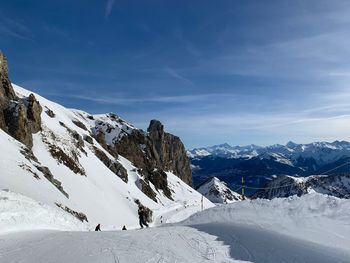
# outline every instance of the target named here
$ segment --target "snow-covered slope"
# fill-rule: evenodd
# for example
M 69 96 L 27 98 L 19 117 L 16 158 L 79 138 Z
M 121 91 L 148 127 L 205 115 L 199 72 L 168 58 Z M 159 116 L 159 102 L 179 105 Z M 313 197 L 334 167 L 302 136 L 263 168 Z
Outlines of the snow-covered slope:
M 221 262 L 225 263 L 246 262 L 271 263 L 281 262 L 290 263 L 300 262 L 309 263 L 346 263 L 350 261 L 350 228 L 349 224 L 350 216 L 350 200 L 340 199 L 319 194 L 311 194 L 300 197 L 282 198 L 271 200 L 250 200 L 219 206 L 194 215 L 184 222 L 157 228 L 146 229 L 141 231 L 97 232 L 29 232 L 4 235 L 0 243 L 0 262 L 50 262 L 54 263 L 67 262 L 89 263 L 100 262 L 148 262 L 152 263 L 161 262 L 189 262 L 193 263 L 206 262 Z
M 133 228 L 138 226 L 138 221 L 136 199 L 149 208 L 154 212 L 154 222 L 163 213 L 167 213 L 172 209 L 177 209 L 185 203 L 193 206 L 192 213 L 200 209 L 201 195 L 172 173 L 168 172 L 169 189 L 173 193 L 172 200 L 167 197 L 150 182 L 150 187 L 156 194 L 156 202 L 150 198 L 140 190 L 140 180 L 144 178 L 139 174 L 138 169 L 131 162 L 120 155 L 116 159 L 96 141 L 94 132 L 102 128 L 106 133 L 106 141 L 118 140 L 136 128 L 113 114 L 99 115 L 91 115 L 81 111 L 67 109 L 36 94 L 35 95 L 43 109 L 41 116 L 41 131 L 33 135 L 33 144 L 32 153 L 23 145 L 0 129 L 0 140 L 2 147 L 0 154 L 0 167 L 2 171 L 0 175 L 0 189 L 8 189 L 12 192 L 20 194 L 45 204 L 55 209 L 59 207 L 69 211 L 73 214 L 82 213 L 91 225 L 101 223 L 104 228 L 120 228 L 124 225 Z M 127 172 L 127 183 L 122 177 L 115 173 L 98 157 L 97 152 L 113 165 Z M 13 84 L 17 97 L 27 97 L 31 92 Z M 211 202 L 205 199 L 204 204 L 205 208 L 213 206 Z
M 200 224 L 204 224 L 213 222 L 226 223 L 232 222 L 249 225 L 256 225 L 262 228 L 298 238 L 325 245 L 349 250 L 350 246 L 350 228 L 348 223 L 350 219 L 350 200 L 346 199 L 341 199 L 334 197 L 316 193 L 305 195 L 300 197 L 294 196 L 287 198 L 278 198 L 271 200 L 261 199 L 245 201 L 217 207 L 192 216 L 184 222 L 189 225 Z
M 197 191 L 214 203 L 226 204 L 234 202 L 243 200 L 243 196 L 233 191 L 228 187 L 226 183 L 221 181 L 217 178 L 215 177 L 211 177 L 213 178 L 210 178 L 197 188 Z
M 2 190 L 0 193 L 0 233 L 26 231 L 49 229 L 72 231 L 84 231 L 89 230 L 88 225 L 83 223 L 70 214 L 57 207 L 53 207 L 16 193 L 14 193 Z

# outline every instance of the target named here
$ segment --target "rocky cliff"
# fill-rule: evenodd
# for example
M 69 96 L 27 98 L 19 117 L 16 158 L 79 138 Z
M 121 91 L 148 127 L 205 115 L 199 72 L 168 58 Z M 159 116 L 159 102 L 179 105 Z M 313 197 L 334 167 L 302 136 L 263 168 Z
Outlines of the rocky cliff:
M 32 93 L 28 97 L 20 98 L 16 96 L 8 76 L 8 67 L 6 58 L 0 51 L 0 124 L 0 128 L 24 144 L 29 148 L 31 148 L 33 144 L 32 139 L 32 134 L 41 130 L 41 116 L 42 108 Z
M 149 197 L 154 198 L 155 195 L 152 190 L 148 186 L 148 182 L 150 182 L 155 186 L 157 190 L 162 190 L 167 197 L 171 198 L 171 193 L 168 188 L 167 177 L 165 171 L 171 171 L 189 185 L 192 186 L 192 176 L 190 167 L 190 163 L 183 144 L 178 137 L 165 132 L 162 124 L 156 120 L 152 120 L 146 132 L 135 129 L 129 134 L 123 137 L 118 141 L 114 145 L 116 152 L 133 162 L 134 165 L 139 168 L 139 172 L 144 176 L 144 180 L 141 184 L 142 189 Z

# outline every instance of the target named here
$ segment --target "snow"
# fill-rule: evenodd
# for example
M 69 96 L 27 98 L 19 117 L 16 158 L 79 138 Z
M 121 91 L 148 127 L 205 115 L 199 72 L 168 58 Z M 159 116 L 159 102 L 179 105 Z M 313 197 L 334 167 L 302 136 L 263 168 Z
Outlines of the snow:
M 183 222 L 164 226 L 140 230 L 89 232 L 63 232 L 41 231 L 20 232 L 0 235 L 0 262 L 50 262 L 54 263 L 67 262 L 82 262 L 86 263 L 101 262 L 207 262 L 257 262 L 262 263 L 291 262 L 319 263 L 338 262 L 343 263 L 350 261 L 350 200 L 340 199 L 319 194 L 311 194 L 301 197 L 282 198 L 271 200 L 249 200 L 215 207 L 196 214 Z
M 263 199 L 244 201 L 213 208 L 202 213 L 193 215 L 185 221 L 185 225 L 206 224 L 213 222 L 227 224 L 234 222 L 235 224 L 252 226 L 286 235 L 291 237 L 308 241 L 331 247 L 346 250 L 350 252 L 350 227 L 349 223 L 350 217 L 350 200 L 333 197 L 315 193 L 302 196 L 302 197 L 293 196 L 288 198 L 276 198 L 271 200 Z
M 194 263 L 209 262 L 219 262 L 226 263 L 243 261 L 235 261 L 229 258 L 228 253 L 228 246 L 223 246 L 221 241 L 216 241 L 216 237 L 199 231 L 193 228 L 187 227 L 169 227 L 165 228 L 148 229 L 137 231 L 99 232 L 35 232 L 12 235 L 2 236 L 0 248 L 0 261 L 9 263 L 20 262 L 26 262 L 30 263 L 43 262 L 57 263 L 66 262 L 86 263 L 107 262 L 116 262 L 125 263 L 132 262 L 136 263 L 153 262 L 190 262 Z
M 25 231 L 39 229 L 48 229 L 78 231 L 87 230 L 88 226 L 69 214 L 57 207 L 55 208 L 39 202 L 19 194 L 14 193 L 2 190 L 0 193 L 0 233 L 4 233 L 16 231 Z

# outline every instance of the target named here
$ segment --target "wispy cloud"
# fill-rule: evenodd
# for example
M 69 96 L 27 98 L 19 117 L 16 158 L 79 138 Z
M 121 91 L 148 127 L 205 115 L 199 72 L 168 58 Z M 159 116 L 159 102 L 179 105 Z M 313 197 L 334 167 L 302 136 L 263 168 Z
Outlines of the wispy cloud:
M 160 103 L 187 103 L 201 102 L 211 100 L 214 98 L 218 99 L 224 97 L 227 99 L 230 98 L 235 101 L 236 97 L 231 94 L 220 94 L 216 93 L 204 94 L 184 95 L 174 96 L 154 96 L 144 97 L 146 96 L 140 97 L 126 97 L 120 94 L 111 94 L 107 96 L 88 95 L 72 94 L 51 93 L 47 95 L 59 97 L 67 97 L 72 98 L 94 102 L 99 103 L 104 103 L 114 105 L 129 105 L 133 103 L 155 103 L 153 102 Z
M 189 79 L 181 75 L 174 69 L 170 67 L 166 67 L 165 69 L 164 67 L 164 71 L 168 73 L 172 77 L 185 82 L 186 83 L 193 85 L 195 84 Z
M 28 28 L 22 23 L 16 20 L 12 19 L 2 16 L 0 19 L 0 36 L 1 34 L 12 37 L 17 39 L 30 41 L 34 41 L 32 37 L 30 36 L 30 32 Z M 0 15 L 2 15 L 1 12 Z
M 115 0 L 107 0 L 105 10 L 105 19 L 109 19 L 107 18 L 110 16 L 113 9 L 114 3 L 115 5 Z

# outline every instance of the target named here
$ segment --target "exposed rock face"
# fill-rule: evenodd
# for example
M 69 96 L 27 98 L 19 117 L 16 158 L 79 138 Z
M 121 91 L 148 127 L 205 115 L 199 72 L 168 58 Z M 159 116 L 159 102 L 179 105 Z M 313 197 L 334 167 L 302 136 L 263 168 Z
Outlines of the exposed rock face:
M 42 108 L 39 102 L 38 102 L 33 94 L 30 94 L 27 101 L 28 101 L 27 108 L 27 117 L 29 132 L 34 133 L 36 133 L 41 130 L 41 116 Z
M 16 99 L 16 96 L 8 77 L 8 67 L 6 57 L 0 52 L 0 97 L 2 98 L 6 97 L 7 98 L 10 100 L 12 100 Z
M 32 134 L 41 130 L 41 116 L 42 108 L 32 93 L 28 98 L 21 99 L 16 96 L 8 76 L 8 70 L 7 61 L 4 55 L 0 51 L 0 128 L 11 135 L 11 136 L 25 144 L 28 148 L 32 148 Z
M 155 195 L 149 187 L 147 187 L 146 182 L 149 181 L 159 190 L 163 190 L 163 193 L 169 198 L 171 198 L 171 193 L 168 187 L 166 171 L 171 171 L 189 185 L 192 185 L 192 177 L 189 160 L 186 154 L 184 146 L 179 138 L 171 134 L 164 132 L 164 127 L 158 120 L 152 120 L 146 133 L 141 130 L 135 130 L 129 135 L 125 136 L 114 145 L 117 152 L 131 161 L 132 161 L 135 166 L 139 168 L 139 172 L 145 177 L 145 182 L 141 182 L 142 191 L 147 194 L 150 198 L 154 198 Z
M 123 180 L 123 181 L 127 183 L 128 181 L 128 175 L 126 169 L 119 163 L 110 159 L 105 153 L 96 147 L 93 147 L 95 152 L 95 154 L 111 171 Z
M 66 166 L 76 174 L 80 174 L 81 175 L 86 176 L 85 170 L 84 169 L 79 162 L 77 157 L 73 158 L 65 153 L 61 148 L 57 146 L 52 144 L 48 144 L 49 148 L 49 151 L 53 158 L 54 158 L 60 163 Z
M 84 213 L 75 211 L 76 210 L 73 210 L 68 207 L 58 203 L 55 203 L 58 207 L 71 214 L 82 222 L 86 221 L 87 222 L 88 222 L 88 218 L 87 217 Z
M 185 148 L 179 137 L 173 135 L 168 133 L 164 132 L 164 127 L 160 122 L 156 120 L 152 120 L 147 131 L 149 132 L 149 137 L 152 143 L 151 153 L 155 159 L 157 165 L 161 168 L 166 171 L 172 171 L 187 184 L 192 185 L 192 176 L 190 166 L 190 162 L 186 154 Z
M 37 169 L 42 172 L 46 179 L 50 181 L 58 190 L 68 198 L 69 198 L 69 196 L 67 192 L 66 193 L 62 186 L 62 183 L 56 179 L 54 177 L 48 167 L 38 166 L 36 166 Z

